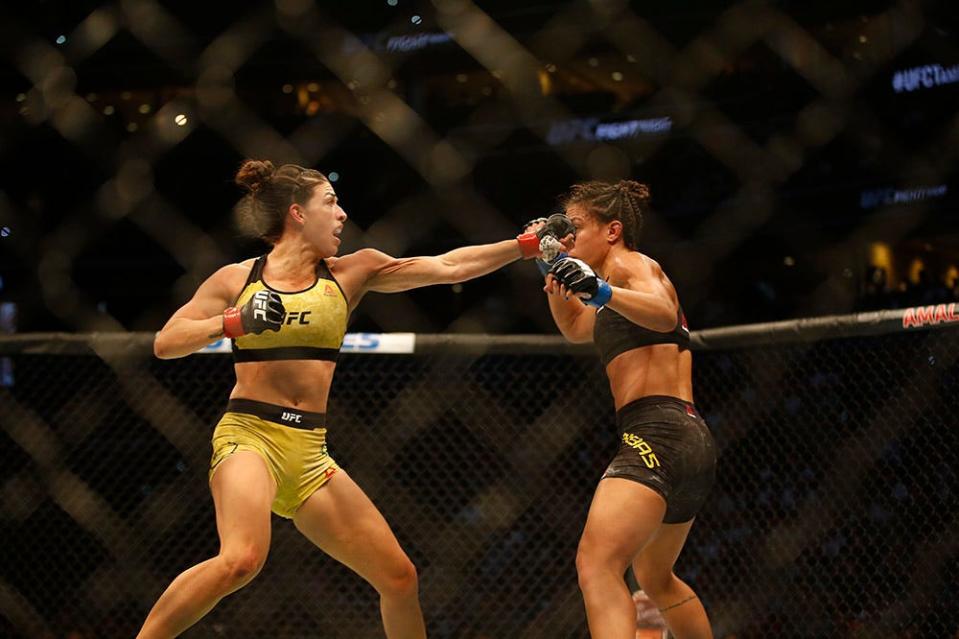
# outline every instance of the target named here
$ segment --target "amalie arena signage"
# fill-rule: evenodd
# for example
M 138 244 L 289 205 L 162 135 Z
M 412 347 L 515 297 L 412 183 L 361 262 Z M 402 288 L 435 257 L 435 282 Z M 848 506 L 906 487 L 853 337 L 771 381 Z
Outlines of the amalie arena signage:
M 904 312 L 902 318 L 902 326 L 904 329 L 915 328 L 919 328 L 936 325 L 952 323 L 959 323 L 959 313 L 957 313 L 957 303 L 951 303 L 949 304 L 943 304 L 908 308 Z

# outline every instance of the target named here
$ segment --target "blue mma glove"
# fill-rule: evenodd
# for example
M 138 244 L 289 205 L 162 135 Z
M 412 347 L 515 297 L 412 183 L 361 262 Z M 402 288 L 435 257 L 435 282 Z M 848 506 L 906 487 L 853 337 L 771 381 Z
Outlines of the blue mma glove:
M 612 290 L 609 284 L 597 276 L 590 266 L 581 260 L 567 256 L 557 260 L 552 266 L 549 272 L 564 286 L 572 293 L 585 295 L 579 298 L 584 304 L 600 308 L 606 305 L 612 297 Z

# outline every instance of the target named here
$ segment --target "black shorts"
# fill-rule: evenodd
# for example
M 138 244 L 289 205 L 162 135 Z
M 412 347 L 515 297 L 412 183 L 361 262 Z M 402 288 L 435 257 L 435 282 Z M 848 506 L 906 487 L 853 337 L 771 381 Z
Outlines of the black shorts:
M 713 438 L 705 422 L 692 404 L 674 397 L 660 396 L 648 396 L 629 403 L 617 411 L 616 419 L 620 435 L 620 449 L 604 473 L 603 479 L 613 477 L 633 480 L 661 493 L 668 507 L 662 522 L 671 524 L 687 522 L 695 517 L 704 503 L 714 482 L 717 456 Z

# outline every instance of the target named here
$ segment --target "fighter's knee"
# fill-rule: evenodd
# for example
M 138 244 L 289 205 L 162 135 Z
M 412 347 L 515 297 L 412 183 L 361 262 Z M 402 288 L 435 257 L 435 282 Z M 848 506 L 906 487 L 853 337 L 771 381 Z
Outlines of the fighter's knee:
M 581 543 L 577 550 L 575 561 L 575 565 L 578 577 L 580 581 L 581 585 L 585 575 L 589 573 L 593 567 L 594 564 L 591 550 L 587 548 Z
M 615 572 L 617 561 L 598 546 L 584 539 L 580 542 L 576 556 L 576 567 L 579 585 L 581 589 L 589 588 L 598 577 L 609 571 Z
M 376 580 L 375 587 L 382 596 L 393 597 L 408 597 L 416 595 L 418 591 L 418 575 L 415 565 L 405 556 L 403 561 L 398 562 Z
M 254 545 L 249 545 L 221 553 L 219 557 L 223 565 L 227 580 L 231 586 L 242 586 L 252 580 L 261 570 L 266 560 L 267 550 Z

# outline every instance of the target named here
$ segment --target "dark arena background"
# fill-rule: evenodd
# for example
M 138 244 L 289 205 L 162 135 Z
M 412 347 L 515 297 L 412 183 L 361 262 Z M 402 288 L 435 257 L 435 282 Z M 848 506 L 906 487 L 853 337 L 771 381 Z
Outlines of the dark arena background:
M 327 173 L 349 216 L 340 253 L 369 246 L 403 257 L 514 237 L 526 220 L 556 211 L 559 194 L 577 181 L 635 179 L 650 184 L 652 200 L 639 248 L 663 265 L 679 294 L 694 336 L 696 400 L 720 447 L 718 480 L 675 569 L 702 597 L 718 638 L 958 638 L 959 630 L 959 17 L 956 2 L 884 1 L 473 2 L 466 0 L 207 2 L 37 0 L 0 7 L 0 638 L 46 639 L 132 638 L 164 587 L 181 571 L 218 551 L 207 477 L 211 433 L 234 380 L 229 356 L 216 351 L 165 362 L 152 357 L 152 335 L 213 270 L 266 251 L 265 245 L 241 234 L 232 209 L 241 194 L 231 179 L 244 157 L 301 164 Z M 478 280 L 393 295 L 369 295 L 353 314 L 331 394 L 330 450 L 384 513 L 417 568 L 429 636 L 443 639 L 587 638 L 574 560 L 590 497 L 617 443 L 608 384 L 592 347 L 566 345 L 556 332 L 535 267 L 519 262 Z M 375 593 L 364 581 L 314 548 L 287 522 L 274 517 L 273 542 L 264 572 L 182 636 L 196 638 L 383 637 Z

